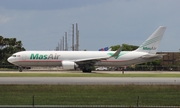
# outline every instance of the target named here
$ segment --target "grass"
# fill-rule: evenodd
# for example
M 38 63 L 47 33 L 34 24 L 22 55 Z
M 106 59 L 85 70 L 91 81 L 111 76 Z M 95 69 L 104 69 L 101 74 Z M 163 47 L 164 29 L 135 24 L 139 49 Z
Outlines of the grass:
M 180 101 L 180 86 L 178 85 L 146 85 L 142 86 L 138 85 L 0 85 L 0 105 L 32 105 L 32 98 L 34 94 L 34 99 L 35 105 L 123 105 L 134 106 L 136 105 L 138 96 L 139 96 L 139 105 L 148 105 L 175 106 L 179 106 L 180 104 L 179 99 Z
M 0 85 L 0 105 L 32 105 L 32 98 L 34 94 L 34 99 L 35 105 L 123 105 L 134 106 L 136 105 L 138 96 L 139 96 L 139 105 L 166 106 L 180 106 L 180 85 Z M 21 72 L 23 73 L 17 72 L 4 72 L 0 73 L 0 77 L 180 77 L 180 74 L 166 73 L 133 73 L 129 73 L 121 74 L 121 72 L 117 73 L 76 73 L 71 72 L 69 73 L 55 72 L 37 73 Z

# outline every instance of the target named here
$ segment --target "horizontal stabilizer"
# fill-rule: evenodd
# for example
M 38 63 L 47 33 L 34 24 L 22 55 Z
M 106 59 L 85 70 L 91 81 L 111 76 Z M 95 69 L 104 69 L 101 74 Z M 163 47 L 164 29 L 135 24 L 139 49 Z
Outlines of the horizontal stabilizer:
M 147 55 L 142 56 L 143 59 L 156 58 L 157 57 L 161 58 L 165 55 L 167 54 L 151 54 L 153 55 L 149 54 Z

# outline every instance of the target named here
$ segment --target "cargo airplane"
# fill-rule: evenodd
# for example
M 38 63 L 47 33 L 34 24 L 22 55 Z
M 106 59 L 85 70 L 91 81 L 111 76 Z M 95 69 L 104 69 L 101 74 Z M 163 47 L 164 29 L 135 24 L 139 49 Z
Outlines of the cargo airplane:
M 159 44 L 162 39 L 163 35 L 165 31 L 166 27 L 162 26 L 161 26 L 157 28 L 157 29 L 152 35 L 135 50 L 133 51 L 121 51 L 122 47 L 120 48 L 116 51 L 23 51 L 15 53 L 10 57 L 8 59 L 9 62 L 19 67 L 19 71 L 22 72 L 22 67 L 47 66 L 45 67 L 56 66 L 62 66 L 63 69 L 74 69 L 79 68 L 84 72 L 91 72 L 91 66 L 129 66 L 131 65 L 143 63 L 158 59 L 161 59 L 163 55 L 161 54 L 156 54 Z

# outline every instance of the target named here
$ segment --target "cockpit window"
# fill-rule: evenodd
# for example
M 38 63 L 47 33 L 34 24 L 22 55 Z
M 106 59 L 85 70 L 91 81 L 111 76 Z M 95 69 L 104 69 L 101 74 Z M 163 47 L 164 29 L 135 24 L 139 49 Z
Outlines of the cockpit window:
M 12 55 L 12 57 L 16 57 L 16 55 Z
M 20 55 L 12 55 L 12 57 L 20 57 Z

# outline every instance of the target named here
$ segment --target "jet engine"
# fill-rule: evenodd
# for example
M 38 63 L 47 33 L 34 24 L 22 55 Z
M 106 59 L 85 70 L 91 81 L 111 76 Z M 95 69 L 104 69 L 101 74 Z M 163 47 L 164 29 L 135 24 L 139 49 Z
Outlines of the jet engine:
M 79 66 L 74 62 L 72 61 L 62 61 L 62 65 L 63 69 L 74 69 Z

